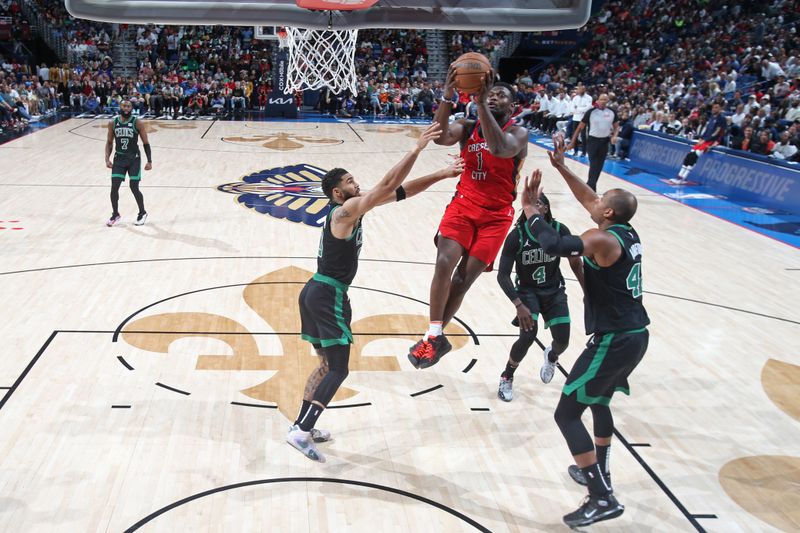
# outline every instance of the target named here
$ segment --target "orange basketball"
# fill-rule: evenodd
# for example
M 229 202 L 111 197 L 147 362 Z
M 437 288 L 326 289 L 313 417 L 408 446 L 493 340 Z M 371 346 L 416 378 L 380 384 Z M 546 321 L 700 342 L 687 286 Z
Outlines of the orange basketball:
M 485 74 L 491 71 L 491 65 L 488 59 L 481 54 L 474 52 L 469 52 L 462 55 L 455 60 L 454 64 L 456 72 L 455 81 L 456 88 L 460 91 L 468 93 L 477 93 L 484 81 Z

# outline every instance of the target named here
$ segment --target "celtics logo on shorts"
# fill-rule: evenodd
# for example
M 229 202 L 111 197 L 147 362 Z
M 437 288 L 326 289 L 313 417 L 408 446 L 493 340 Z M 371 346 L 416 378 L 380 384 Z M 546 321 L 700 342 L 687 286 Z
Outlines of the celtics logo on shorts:
M 243 177 L 241 182 L 228 183 L 218 186 L 219 191 L 237 195 L 236 202 L 249 209 L 275 217 L 316 227 L 321 227 L 329 210 L 329 203 L 321 188 L 321 178 L 327 171 L 307 164 L 300 164 L 262 170 Z

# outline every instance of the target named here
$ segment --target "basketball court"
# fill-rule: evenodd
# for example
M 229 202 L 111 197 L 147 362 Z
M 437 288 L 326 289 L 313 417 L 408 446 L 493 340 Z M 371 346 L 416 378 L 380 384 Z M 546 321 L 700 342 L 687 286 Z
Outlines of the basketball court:
M 446 180 L 414 198 L 374 210 L 365 217 L 360 269 L 349 292 L 353 311 L 350 375 L 318 425 L 333 432 L 333 441 L 319 445 L 328 462 L 312 463 L 285 443 L 286 431 L 297 413 L 308 373 L 319 364 L 310 345 L 301 340 L 298 294 L 315 269 L 321 227 L 329 206 L 318 184 L 326 170 L 343 166 L 368 190 L 413 146 L 425 126 L 417 121 L 306 119 L 278 121 L 147 120 L 154 169 L 144 173 L 141 185 L 150 219 L 135 227 L 136 205 L 126 183 L 120 193 L 121 223 L 108 228 L 110 175 L 102 160 L 109 117 L 73 118 L 0 146 L 0 344 L 0 531 L 443 531 L 567 531 L 560 517 L 575 508 L 587 492 L 566 474 L 572 458 L 552 417 L 566 373 L 585 345 L 582 292 L 571 273 L 566 277 L 572 321 L 571 342 L 553 382 L 544 386 L 537 374 L 550 333 L 545 329 L 517 372 L 514 402 L 499 401 L 496 388 L 518 330 L 511 323 L 515 311 L 491 273 L 479 277 L 447 332 L 454 349 L 433 368 L 416 371 L 405 355 L 427 326 L 436 228 L 458 180 Z M 592 526 L 597 531 L 796 531 L 800 526 L 800 355 L 799 351 L 800 250 L 686 206 L 609 174 L 602 174 L 598 190 L 622 187 L 636 194 L 640 208 L 632 222 L 643 242 L 645 304 L 651 320 L 649 350 L 631 379 L 631 396 L 615 395 L 612 465 L 615 496 L 627 507 L 620 518 Z M 540 167 L 554 216 L 577 233 L 593 227 L 589 217 L 550 165 L 545 150 L 531 141 L 523 175 Z M 152 20 L 252 24 L 270 2 L 197 13 L 179 2 L 153 2 Z M 306 14 L 305 26 L 408 27 L 423 10 L 408 10 L 388 24 L 376 24 L 368 12 Z M 588 13 L 587 2 L 538 2 L 541 28 L 578 26 Z M 67 3 L 95 19 L 140 21 L 128 2 Z M 419 157 L 409 179 L 445 167 L 458 149 L 430 145 Z M 443 20 L 422 14 L 433 27 L 466 27 L 454 2 L 444 2 Z M 496 28 L 514 29 L 513 2 L 499 2 Z M 274 23 L 292 23 L 292 12 L 273 7 Z M 572 160 L 568 166 L 585 177 L 587 166 Z M 487 26 L 475 13 L 469 24 Z
M 315 268 L 319 193 L 307 185 L 332 166 L 349 168 L 365 188 L 374 183 L 413 145 L 422 125 L 368 123 L 151 121 L 154 168 L 141 183 L 151 218 L 144 227 L 132 226 L 136 203 L 125 188 L 121 195 L 122 226 L 106 228 L 108 177 L 102 159 L 106 120 L 74 119 L 1 146 L 2 219 L 23 229 L 2 231 L 0 334 L 7 353 L 0 361 L 2 399 L 0 529 L 21 531 L 178 530 L 369 531 L 379 522 L 388 531 L 546 531 L 564 529 L 560 518 L 584 493 L 565 473 L 570 457 L 552 417 L 564 376 L 545 386 L 538 379 L 541 350 L 534 347 L 518 373 L 515 401 L 507 405 L 496 398 L 497 381 L 514 338 L 513 310 L 491 274 L 480 278 L 451 327 L 455 348 L 434 369 L 414 370 L 404 353 L 425 327 L 435 228 L 456 182 L 452 179 L 409 201 L 380 208 L 365 218 L 364 254 L 351 295 L 355 341 L 350 376 L 321 424 L 335 433 L 324 464 L 312 463 L 285 444 L 283 437 L 295 414 L 307 374 L 316 363 L 309 345 L 300 340 L 297 294 Z M 613 448 L 614 489 L 627 508 L 622 518 L 596 529 L 745 531 L 792 530 L 798 525 L 796 484 L 800 451 L 800 415 L 795 397 L 800 361 L 797 351 L 798 251 L 603 174 L 600 188 L 627 187 L 641 202 L 635 223 L 645 246 L 645 301 L 652 320 L 650 351 L 632 379 L 632 397 L 615 397 L 618 437 Z M 542 167 L 555 216 L 578 232 L 591 222 L 549 166 L 544 151 L 531 144 L 525 172 Z M 568 369 L 583 345 L 581 289 L 570 278 L 568 288 L 573 325 L 571 345 L 561 360 Z M 420 157 L 411 177 L 443 167 L 453 150 L 431 145 Z M 238 200 L 249 193 L 263 199 L 259 202 Z

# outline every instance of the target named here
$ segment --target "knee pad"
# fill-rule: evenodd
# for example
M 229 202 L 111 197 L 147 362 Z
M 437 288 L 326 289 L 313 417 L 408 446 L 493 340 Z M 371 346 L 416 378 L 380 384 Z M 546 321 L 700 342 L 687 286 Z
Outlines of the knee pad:
M 694 151 L 690 151 L 686 156 L 683 164 L 686 166 L 694 166 L 698 160 L 698 156 L 696 152 Z

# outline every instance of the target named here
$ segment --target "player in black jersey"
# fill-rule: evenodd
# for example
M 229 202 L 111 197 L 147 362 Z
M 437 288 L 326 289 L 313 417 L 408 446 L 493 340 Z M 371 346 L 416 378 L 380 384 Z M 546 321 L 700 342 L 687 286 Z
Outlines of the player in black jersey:
M 554 139 L 554 151 L 549 153 L 551 164 L 564 178 L 576 199 L 582 204 L 598 227 L 585 232 L 580 236 L 561 236 L 545 219 L 535 201 L 540 191 L 541 171 L 536 170 L 526 184 L 522 202 L 532 232 L 548 254 L 567 257 L 584 255 L 584 298 L 586 333 L 592 337 L 570 371 L 555 413 L 555 419 L 575 460 L 569 472 L 575 481 L 588 485 L 589 495 L 577 510 L 563 517 L 564 522 L 571 527 L 583 526 L 620 516 L 625 509 L 613 496 L 609 467 L 609 452 L 613 428 L 613 420 L 609 405 L 614 392 L 619 391 L 629 394 L 628 377 L 641 360 L 647 348 L 649 336 L 646 327 L 650 322 L 642 301 L 642 246 L 637 233 L 628 223 L 636 212 L 637 201 L 634 195 L 621 189 L 612 189 L 599 196 L 564 165 L 564 139 L 557 135 Z M 594 444 L 580 417 L 588 406 L 593 415 Z
M 545 252 L 526 224 L 527 218 L 523 211 L 514 228 L 506 238 L 501 255 L 497 279 L 505 294 L 515 306 L 517 315 L 512 324 L 520 327 L 520 336 L 513 345 L 505 369 L 502 373 L 497 396 L 507 402 L 512 400 L 514 372 L 537 337 L 538 315 L 542 314 L 545 328 L 550 328 L 553 341 L 544 351 L 544 362 L 540 370 L 540 377 L 544 383 L 549 383 L 553 377 L 558 357 L 569 346 L 570 320 L 564 279 L 560 270 L 560 256 L 551 256 Z M 549 199 L 542 193 L 537 201 L 537 205 L 545 219 L 562 236 L 571 235 L 567 226 L 555 220 L 552 215 Z M 579 282 L 583 285 L 583 268 L 579 257 L 569 257 L 570 266 Z M 511 281 L 512 266 L 516 266 L 516 285 Z
M 144 170 L 152 170 L 152 161 L 150 145 L 145 127 L 136 117 L 132 116 L 132 105 L 129 99 L 124 99 L 120 105 L 120 115 L 116 117 L 109 123 L 105 154 L 107 168 L 112 169 L 112 187 L 111 191 L 112 215 L 106 224 L 110 227 L 117 223 L 121 218 L 118 210 L 119 192 L 120 187 L 127 173 L 130 179 L 130 188 L 137 203 L 139 211 L 135 225 L 143 225 L 147 218 L 143 196 L 139 188 L 141 177 L 141 157 L 138 145 L 138 138 L 141 137 L 147 160 Z M 112 164 L 111 157 L 112 150 L 114 150 L 114 159 Z
M 420 153 L 428 143 L 441 135 L 441 126 L 436 122 L 423 132 L 413 150 L 388 172 L 373 190 L 361 194 L 359 185 L 351 174 L 340 168 L 331 169 L 322 179 L 322 189 L 333 205 L 325 220 L 319 246 L 317 271 L 304 287 L 299 297 L 302 337 L 313 345 L 320 358 L 320 365 L 308 378 L 299 415 L 287 436 L 287 442 L 313 460 L 325 461 L 322 455 L 313 443 L 330 439 L 330 432 L 315 429 L 315 423 L 348 374 L 348 364 L 352 334 L 350 330 L 351 311 L 347 290 L 357 272 L 358 258 L 362 243 L 362 216 L 374 207 L 415 195 L 443 179 L 460 175 L 463 170 L 463 160 L 457 159 L 445 169 L 401 185 Z

